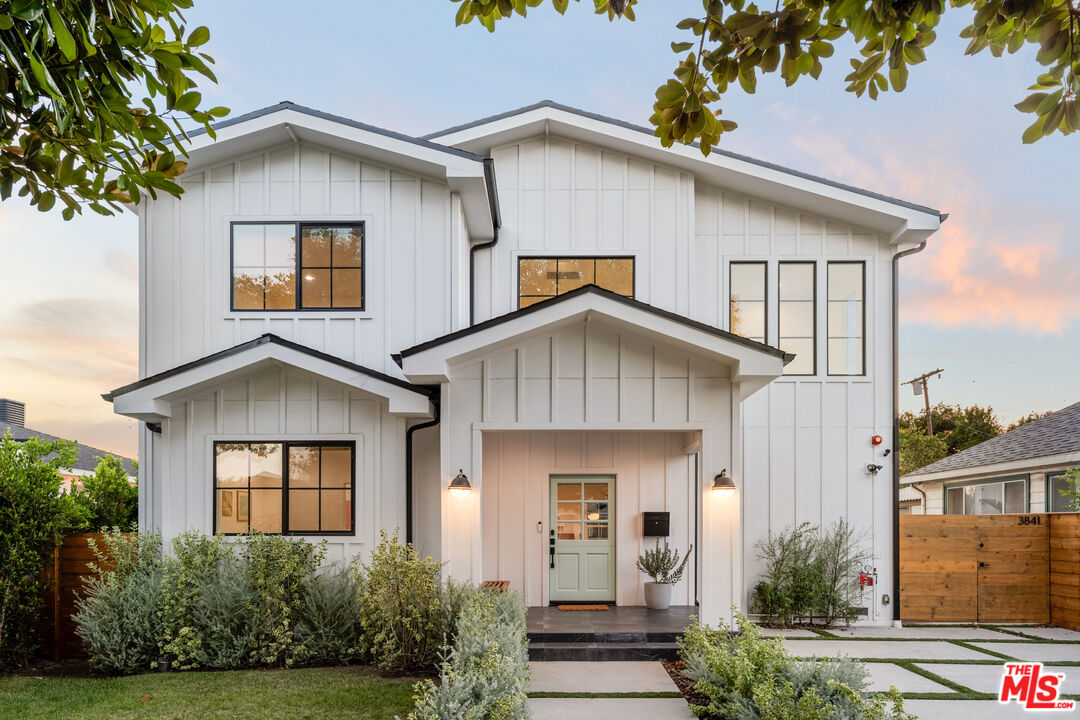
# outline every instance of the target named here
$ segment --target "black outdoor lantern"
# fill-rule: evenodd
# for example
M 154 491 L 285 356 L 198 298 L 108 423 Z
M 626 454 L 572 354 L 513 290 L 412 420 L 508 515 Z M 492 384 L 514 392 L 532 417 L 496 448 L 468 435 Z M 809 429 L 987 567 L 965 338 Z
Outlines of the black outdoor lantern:
M 471 489 L 471 484 L 468 478 L 463 472 L 463 470 L 459 469 L 459 474 L 450 482 L 448 490 L 455 495 L 466 495 Z

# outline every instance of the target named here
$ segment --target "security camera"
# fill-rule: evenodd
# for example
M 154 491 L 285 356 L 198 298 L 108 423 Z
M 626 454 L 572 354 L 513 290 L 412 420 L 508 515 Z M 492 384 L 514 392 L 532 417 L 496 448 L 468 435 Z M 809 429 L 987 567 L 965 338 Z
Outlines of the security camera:
M 884 468 L 883 466 L 871 463 L 866 466 L 867 471 L 872 475 L 876 476 L 879 471 Z

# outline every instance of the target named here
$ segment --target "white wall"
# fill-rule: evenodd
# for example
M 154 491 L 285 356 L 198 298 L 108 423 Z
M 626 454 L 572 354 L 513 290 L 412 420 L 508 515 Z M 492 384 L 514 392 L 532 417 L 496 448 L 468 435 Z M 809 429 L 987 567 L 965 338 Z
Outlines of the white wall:
M 463 277 L 455 274 L 462 264 L 464 223 L 458 202 L 444 182 L 420 177 L 305 144 L 295 144 L 271 149 L 182 177 L 185 193 L 180 201 L 166 196 L 145 206 L 142 269 L 142 376 L 157 373 L 269 332 L 377 370 L 398 374 L 389 354 L 459 327 Z M 230 225 L 232 220 L 364 221 L 366 225 L 365 312 L 302 312 L 230 313 Z
M 693 457 L 686 452 L 688 432 L 595 431 L 489 431 L 483 437 L 482 549 L 484 579 L 510 580 L 512 590 L 523 592 L 528 606 L 546 605 L 549 575 L 548 538 L 550 527 L 550 476 L 556 474 L 615 475 L 613 534 L 616 556 L 616 604 L 623 605 L 644 605 L 643 578 L 634 564 L 641 552 L 655 543 L 655 538 L 643 538 L 642 511 L 669 511 L 670 517 L 669 545 L 683 553 L 697 543 L 694 534 L 696 496 Z M 672 603 L 679 605 L 692 604 L 695 564 L 689 564 L 685 579 L 674 588 Z
M 390 532 L 399 527 L 402 541 L 405 533 L 404 446 L 405 419 L 389 415 L 385 400 L 296 369 L 270 367 L 172 404 L 173 416 L 163 423 L 163 433 L 152 435 L 154 484 L 149 490 L 154 516 L 147 519 L 166 541 L 190 528 L 210 534 L 213 530 L 213 441 L 349 440 L 356 443 L 355 536 L 328 536 L 327 561 L 365 559 L 377 543 L 380 529 Z M 322 537 L 304 536 L 314 543 Z

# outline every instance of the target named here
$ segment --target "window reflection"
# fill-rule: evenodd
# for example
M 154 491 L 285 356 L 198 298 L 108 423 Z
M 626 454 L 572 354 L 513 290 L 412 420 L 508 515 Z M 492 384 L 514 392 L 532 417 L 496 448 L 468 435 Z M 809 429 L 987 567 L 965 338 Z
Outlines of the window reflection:
M 864 330 L 865 316 L 864 297 L 865 291 L 864 266 L 862 262 L 830 262 L 828 266 L 827 291 L 827 339 L 828 371 L 829 375 L 861 375 L 865 373 L 864 362 Z
M 766 262 L 734 262 L 730 264 L 729 303 L 729 329 L 733 333 L 764 344 L 766 336 Z
M 555 258 L 519 258 L 519 308 L 523 308 L 588 285 L 594 285 L 624 296 L 634 297 L 634 259 L 625 257 L 559 257 Z
M 784 375 L 811 375 L 815 373 L 815 266 L 813 262 L 780 262 L 779 267 L 779 317 L 778 326 L 779 348 L 796 356 L 784 368 Z

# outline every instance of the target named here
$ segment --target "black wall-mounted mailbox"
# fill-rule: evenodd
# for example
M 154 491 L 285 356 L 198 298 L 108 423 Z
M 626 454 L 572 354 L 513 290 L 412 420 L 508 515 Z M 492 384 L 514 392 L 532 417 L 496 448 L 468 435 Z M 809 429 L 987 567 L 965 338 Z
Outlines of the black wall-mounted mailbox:
M 643 512 L 643 535 L 647 537 L 669 537 L 670 516 L 669 512 Z

